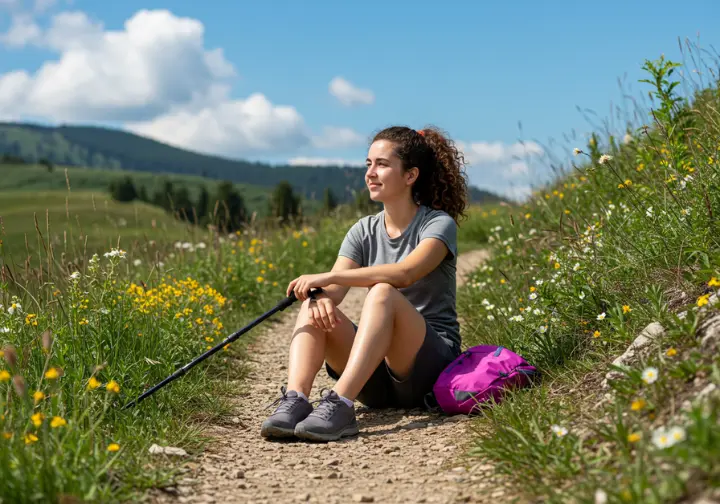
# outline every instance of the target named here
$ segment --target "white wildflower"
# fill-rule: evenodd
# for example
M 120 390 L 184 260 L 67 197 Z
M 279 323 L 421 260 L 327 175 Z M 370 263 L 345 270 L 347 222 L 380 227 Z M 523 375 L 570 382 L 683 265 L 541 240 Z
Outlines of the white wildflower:
M 674 444 L 682 441 L 686 439 L 686 433 L 685 429 L 679 426 L 673 426 L 666 432 L 669 438 L 671 443 Z
M 645 383 L 650 384 L 654 383 L 657 379 L 658 375 L 658 370 L 654 367 L 648 367 L 643 370 L 642 375 L 642 379 Z
M 601 155 L 598 161 L 600 165 L 601 164 L 602 165 L 613 159 L 613 157 L 609 155 L 605 154 Z
M 21 313 L 22 313 L 22 307 L 20 303 L 13 303 L 8 307 L 7 312 L 12 315 L 16 312 Z
M 80 279 L 81 275 L 78 271 L 74 272 L 68 277 L 72 280 L 76 280 Z
M 653 207 L 651 206 L 647 208 L 645 214 L 646 212 L 646 216 L 651 217 L 653 216 Z
M 481 302 L 481 304 L 486 306 L 490 304 L 490 303 L 485 297 Z
M 541 325 L 540 327 L 539 325 L 538 331 L 541 333 L 545 333 L 547 330 L 547 326 Z
M 580 268 L 580 263 L 575 263 L 574 267 L 573 265 L 573 270 L 576 271 L 578 271 Z
M 537 293 L 534 292 L 530 294 L 529 297 L 531 300 L 535 300 L 537 297 Z
M 0 329 L 0 333 L 6 334 L 10 332 L 10 328 L 8 327 L 3 327 L 1 328 Z
M 597 316 L 597 320 L 604 320 L 606 318 L 606 314 L 607 313 L 603 312 Z
M 633 141 L 633 136 L 628 133 L 626 133 L 623 138 L 623 142 L 624 144 L 628 144 Z
M 576 148 L 573 149 L 573 153 L 575 157 L 576 156 L 583 152 L 582 151 L 582 150 L 576 147 Z
M 496 318 L 491 314 L 490 314 L 488 315 L 487 316 L 487 320 L 492 321 Z
M 567 427 L 556 425 L 552 425 L 551 428 L 554 434 L 555 434 L 559 437 L 563 437 L 563 436 L 567 435 L 568 431 Z
M 196 244 L 195 247 L 200 249 L 204 249 L 206 248 L 206 244 L 204 242 L 200 242 Z
M 581 292 L 578 297 L 579 297 L 580 300 L 583 300 L 585 297 L 585 293 L 583 292 Z
M 538 315 L 540 315 L 544 312 L 541 309 L 537 308 L 536 308 L 533 310 L 533 314 Z
M 607 494 L 604 490 L 600 489 L 596 489 L 594 496 L 594 504 L 606 504 L 608 499 Z
M 672 445 L 670 437 L 665 427 L 660 427 L 653 432 L 652 439 L 653 444 L 658 448 L 663 449 L 668 447 Z
M 143 262 L 139 259 L 136 259 L 133 261 L 133 265 L 136 266 L 136 267 L 141 265 L 142 263 Z

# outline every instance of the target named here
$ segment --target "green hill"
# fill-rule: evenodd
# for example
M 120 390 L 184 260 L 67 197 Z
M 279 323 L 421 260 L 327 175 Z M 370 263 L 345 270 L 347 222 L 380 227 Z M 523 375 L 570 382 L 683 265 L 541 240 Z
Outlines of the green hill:
M 322 200 L 324 188 L 329 187 L 340 202 L 349 202 L 353 197 L 353 191 L 364 189 L 364 169 L 334 166 L 307 166 L 273 165 L 206 155 L 175 147 L 125 131 L 99 127 L 81 126 L 67 126 L 51 127 L 22 123 L 0 123 L 0 155 L 10 156 L 32 164 L 46 160 L 53 164 L 114 170 L 132 170 L 141 172 L 197 175 L 215 179 L 223 179 L 254 186 L 269 188 L 286 179 L 303 198 Z M 473 202 L 482 203 L 497 202 L 500 198 L 493 194 L 474 187 L 469 193 Z

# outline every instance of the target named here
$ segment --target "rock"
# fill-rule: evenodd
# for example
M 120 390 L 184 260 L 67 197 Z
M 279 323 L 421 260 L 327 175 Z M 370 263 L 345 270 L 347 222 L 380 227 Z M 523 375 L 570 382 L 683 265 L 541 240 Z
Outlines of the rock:
M 337 472 L 333 472 L 328 475 L 328 479 L 338 479 L 338 477 L 339 477 Z
M 662 325 L 657 322 L 654 322 L 645 327 L 623 354 L 615 359 L 611 364 L 620 367 L 630 365 L 641 352 L 654 340 L 664 334 L 665 330 Z M 615 370 L 611 370 L 606 375 L 600 386 L 604 388 L 609 387 L 608 380 L 620 378 L 624 374 Z
M 411 422 L 401 427 L 409 430 L 411 429 L 426 428 L 428 424 L 424 422 Z
M 245 477 L 245 472 L 241 470 L 237 470 L 234 475 L 236 479 L 244 479 Z
M 355 493 L 357 494 L 353 494 L 352 498 L 354 502 L 374 502 L 374 497 L 363 494 L 359 494 Z
M 720 347 L 720 313 L 715 313 L 704 318 L 698 325 L 696 335 L 701 338 L 701 348 L 705 351 L 712 352 Z
M 308 476 L 311 479 L 322 479 L 322 475 L 321 474 L 313 473 L 308 473 L 307 477 Z
M 329 459 L 324 462 L 323 465 L 328 467 L 331 466 L 338 466 L 336 465 L 340 464 L 340 460 L 335 458 L 336 459 Z
M 383 452 L 385 454 L 389 454 L 393 452 L 398 451 L 400 448 L 398 446 L 395 446 L 384 449 Z
M 188 454 L 184 449 L 175 447 L 163 447 L 156 444 L 152 444 L 148 451 L 152 454 L 161 454 L 181 456 L 187 456 Z
M 299 495 L 296 497 L 296 500 L 301 501 L 309 501 L 310 499 L 310 494 L 308 493 L 304 493 Z
M 469 418 L 469 415 L 459 414 L 458 415 L 454 415 L 443 419 L 444 424 L 445 423 L 452 422 L 456 422 L 463 421 Z

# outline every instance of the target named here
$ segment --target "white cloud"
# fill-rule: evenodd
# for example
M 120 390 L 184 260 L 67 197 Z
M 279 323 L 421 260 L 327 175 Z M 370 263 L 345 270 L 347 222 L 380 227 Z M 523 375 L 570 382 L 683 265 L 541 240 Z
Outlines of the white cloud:
M 6 33 L 0 35 L 0 43 L 12 47 L 21 47 L 35 42 L 39 40 L 42 33 L 40 28 L 35 22 L 31 16 L 27 14 L 19 14 L 13 17 L 11 26 Z
M 177 104 L 199 100 L 215 91 L 220 82 L 234 73 L 232 65 L 226 61 L 220 50 L 209 51 L 204 48 L 204 27 L 198 20 L 177 17 L 166 10 L 153 11 L 141 10 L 126 22 L 123 31 L 105 31 L 101 23 L 92 22 L 83 12 L 62 13 L 54 17 L 50 27 L 37 43 L 59 53 L 59 60 L 46 62 L 33 76 L 22 70 L 25 85 L 21 93 L 17 91 L 8 100 L 7 88 L 19 77 L 8 74 L 0 76 L 0 107 L 12 112 L 37 115 L 57 120 L 144 120 L 167 111 Z
M 339 158 L 309 157 L 294 157 L 289 160 L 287 164 L 294 166 L 333 166 L 356 167 L 363 167 L 364 165 L 362 161 L 358 160 L 351 160 Z
M 323 128 L 323 133 L 312 138 L 313 146 L 323 149 L 335 149 L 356 147 L 362 145 L 366 142 L 366 138 L 357 132 L 350 128 L 340 127 L 328 126 Z
M 139 134 L 151 137 L 164 142 L 195 150 L 231 156 L 255 153 L 269 150 L 280 151 L 291 151 L 306 145 L 311 141 L 303 119 L 293 106 L 274 106 L 264 95 L 256 93 L 243 100 L 219 99 L 215 103 L 200 107 L 195 110 L 183 107 L 145 122 L 128 123 L 126 128 Z
M 56 4 L 56 0 L 35 0 L 34 5 L 34 11 L 38 13 L 42 13 L 47 11 Z
M 374 93 L 368 89 L 363 89 L 356 87 L 351 83 L 342 77 L 338 76 L 338 77 L 333 78 L 329 84 L 329 92 L 339 100 L 343 105 L 350 106 L 361 104 L 365 104 L 368 105 L 374 103 Z
M 527 156 L 542 155 L 544 151 L 541 146 L 531 141 L 527 142 L 517 142 L 509 145 L 501 142 L 473 142 L 469 144 L 462 142 L 457 142 L 457 146 L 462 152 L 467 163 L 473 165 L 489 163 L 496 163 L 512 161 Z

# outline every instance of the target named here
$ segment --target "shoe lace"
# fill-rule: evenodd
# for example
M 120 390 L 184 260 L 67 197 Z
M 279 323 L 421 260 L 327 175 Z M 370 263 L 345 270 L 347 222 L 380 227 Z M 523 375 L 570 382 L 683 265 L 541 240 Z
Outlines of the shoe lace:
M 338 401 L 332 399 L 330 393 L 323 395 L 323 392 L 328 389 L 323 388 L 321 391 L 322 398 L 318 400 L 312 402 L 313 405 L 317 404 L 317 408 L 314 408 L 313 415 L 321 418 L 325 420 L 329 420 L 338 405 Z
M 281 396 L 271 403 L 264 408 L 265 410 L 279 404 L 276 412 L 290 412 L 296 407 L 299 402 L 300 397 L 289 398 L 287 395 L 287 390 L 285 386 L 281 386 Z

